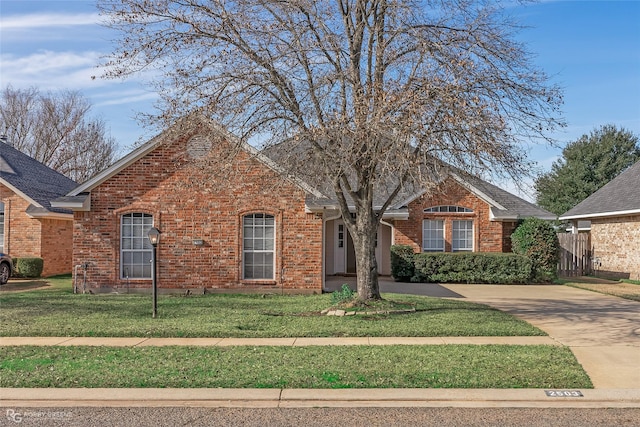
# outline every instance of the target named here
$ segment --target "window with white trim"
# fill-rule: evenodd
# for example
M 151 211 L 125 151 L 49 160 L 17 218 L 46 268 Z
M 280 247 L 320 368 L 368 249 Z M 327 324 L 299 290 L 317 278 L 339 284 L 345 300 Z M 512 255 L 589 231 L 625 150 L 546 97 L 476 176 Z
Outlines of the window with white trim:
M 445 248 L 444 231 L 444 220 L 433 220 L 425 219 L 423 222 L 423 252 L 443 252 Z
M 473 220 L 454 220 L 452 223 L 452 251 L 473 251 Z
M 121 274 L 121 278 L 144 279 L 151 278 L 152 268 L 151 262 L 152 258 L 152 248 L 147 235 L 148 231 L 153 227 L 153 216 L 145 213 L 130 213 L 121 216 Z
M 460 206 L 446 205 L 441 206 L 434 206 L 423 210 L 424 213 L 471 213 L 475 212 L 472 209 Z
M 275 229 L 275 220 L 274 216 L 262 213 L 256 213 L 243 216 L 243 279 L 274 279 Z

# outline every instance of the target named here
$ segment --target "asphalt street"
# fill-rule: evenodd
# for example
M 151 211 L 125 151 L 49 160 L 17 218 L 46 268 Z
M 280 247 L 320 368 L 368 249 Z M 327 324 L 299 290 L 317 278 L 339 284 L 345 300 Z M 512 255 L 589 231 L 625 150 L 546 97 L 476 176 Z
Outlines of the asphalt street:
M 273 427 L 300 426 L 308 427 L 347 426 L 351 427 L 398 426 L 478 427 L 553 426 L 591 427 L 606 426 L 628 427 L 640 425 L 640 408 L 630 409 L 588 409 L 582 408 L 566 409 L 532 408 L 299 408 L 208 408 L 186 407 L 162 408 L 121 408 L 3 408 L 0 426 L 31 426 L 98 427 L 121 426 L 194 426 L 220 426 Z

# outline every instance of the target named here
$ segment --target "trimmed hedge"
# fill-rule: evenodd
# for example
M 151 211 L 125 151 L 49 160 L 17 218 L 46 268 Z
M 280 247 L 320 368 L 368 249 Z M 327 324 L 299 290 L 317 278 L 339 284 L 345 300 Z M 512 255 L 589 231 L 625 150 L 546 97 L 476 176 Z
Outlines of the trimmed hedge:
M 448 283 L 480 283 L 503 284 L 527 283 L 531 281 L 533 269 L 531 260 L 527 256 L 505 253 L 420 253 L 414 255 L 415 273 L 411 280 L 415 282 Z
M 557 271 L 559 247 L 557 234 L 553 227 L 549 222 L 536 218 L 527 218 L 521 222 L 511 236 L 512 246 L 512 251 L 517 254 L 526 256 L 532 260 L 533 273 L 532 276 L 533 281 L 540 282 L 550 282 L 557 278 Z
M 408 245 L 392 245 L 390 250 L 391 256 L 391 273 L 396 281 L 405 282 L 410 281 L 413 276 L 415 271 L 414 264 L 414 252 L 412 247 Z
M 19 258 L 13 258 L 14 270 L 17 276 L 27 278 L 37 278 L 41 276 L 43 270 L 43 266 L 44 262 L 42 258 L 36 257 L 23 257 Z

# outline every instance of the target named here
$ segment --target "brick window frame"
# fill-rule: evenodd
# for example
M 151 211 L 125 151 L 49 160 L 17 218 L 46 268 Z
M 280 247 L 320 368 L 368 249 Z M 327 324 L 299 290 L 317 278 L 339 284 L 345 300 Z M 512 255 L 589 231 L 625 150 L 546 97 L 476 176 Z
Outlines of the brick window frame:
M 142 211 L 134 211 L 119 214 L 119 258 L 119 276 L 121 280 L 149 280 L 152 278 L 151 273 L 152 266 L 151 265 L 152 247 L 148 240 L 147 231 L 155 225 L 155 218 L 152 214 Z
M 422 252 L 445 252 L 445 221 L 442 219 L 423 219 L 422 228 Z
M 477 215 L 475 210 L 468 207 L 452 204 L 443 204 L 430 206 L 423 209 L 422 234 L 422 245 L 421 250 L 424 252 L 474 252 L 476 245 L 475 237 L 476 231 L 476 221 Z M 434 224 L 427 221 L 440 221 L 442 224 L 442 243 L 442 247 L 424 244 L 433 238 L 434 232 L 427 229 L 427 224 Z M 462 237 L 459 227 L 464 224 L 465 228 L 462 232 Z M 462 240 L 464 244 L 461 247 L 459 244 Z M 427 234 L 431 233 L 431 237 Z
M 474 252 L 474 221 L 470 219 L 454 219 L 452 222 L 452 252 Z
M 248 212 L 242 214 L 240 220 L 241 228 L 241 253 L 242 257 L 241 266 L 241 280 L 253 282 L 275 282 L 276 278 L 276 262 L 278 241 L 277 234 L 277 228 L 278 220 L 277 216 L 269 212 Z M 251 259 L 249 264 L 246 262 Z

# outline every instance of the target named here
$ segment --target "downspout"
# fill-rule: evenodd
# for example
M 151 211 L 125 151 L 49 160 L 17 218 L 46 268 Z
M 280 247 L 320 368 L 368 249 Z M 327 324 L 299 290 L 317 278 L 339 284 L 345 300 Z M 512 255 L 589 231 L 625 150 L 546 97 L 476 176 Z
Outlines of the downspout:
M 11 234 L 12 236 L 11 225 L 12 221 L 10 220 L 11 216 L 11 200 L 7 200 L 5 204 L 4 223 L 4 243 L 3 252 L 9 254 L 11 253 Z
M 73 294 L 77 294 L 78 292 L 78 273 L 77 275 L 78 268 L 82 267 L 82 265 L 80 264 L 78 264 L 74 266 L 73 283 Z
M 283 256 L 284 234 L 284 227 L 283 220 L 284 216 L 282 208 L 278 213 L 279 219 L 278 217 L 279 223 L 278 230 L 280 242 L 277 246 L 279 249 L 277 254 L 278 258 L 278 263 L 280 267 L 280 277 L 281 295 L 284 295 L 284 282 L 285 268 Z
M 381 219 L 380 222 L 381 225 L 385 225 L 390 227 L 391 231 L 390 245 L 388 249 L 389 253 L 389 259 L 390 257 L 390 247 L 394 244 L 395 240 L 395 227 L 391 224 Z M 384 252 L 383 254 L 384 247 L 381 247 L 381 254 L 380 252 L 381 257 L 380 264 L 382 264 L 383 260 Z M 382 265 L 379 266 L 380 272 L 382 272 Z M 389 269 L 390 267 L 390 259 L 389 261 Z M 381 243 L 382 239 L 380 239 Z

